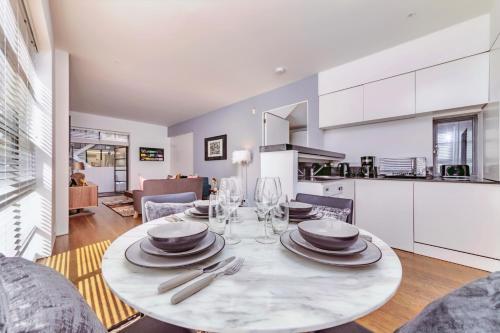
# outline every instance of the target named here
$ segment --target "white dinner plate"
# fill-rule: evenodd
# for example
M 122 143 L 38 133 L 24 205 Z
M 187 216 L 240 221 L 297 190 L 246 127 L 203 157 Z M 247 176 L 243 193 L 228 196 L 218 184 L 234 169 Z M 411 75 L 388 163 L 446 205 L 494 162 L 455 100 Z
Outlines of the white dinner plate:
M 208 214 L 202 214 L 195 208 L 190 208 L 185 211 L 184 214 L 189 217 L 199 219 L 208 219 Z M 194 210 L 195 212 L 192 211 Z

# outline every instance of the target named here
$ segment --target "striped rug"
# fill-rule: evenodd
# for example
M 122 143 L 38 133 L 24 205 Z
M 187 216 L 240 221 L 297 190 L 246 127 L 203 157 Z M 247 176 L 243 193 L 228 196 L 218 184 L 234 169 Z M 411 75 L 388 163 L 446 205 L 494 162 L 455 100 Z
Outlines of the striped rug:
M 137 311 L 127 305 L 121 301 L 109 290 L 105 284 L 101 274 L 101 263 L 103 254 L 111 242 L 107 240 L 82 247 L 39 260 L 39 262 L 59 272 L 67 278 L 74 284 L 90 306 L 95 312 L 105 327 L 109 329 L 118 324 L 132 317 L 137 315 Z

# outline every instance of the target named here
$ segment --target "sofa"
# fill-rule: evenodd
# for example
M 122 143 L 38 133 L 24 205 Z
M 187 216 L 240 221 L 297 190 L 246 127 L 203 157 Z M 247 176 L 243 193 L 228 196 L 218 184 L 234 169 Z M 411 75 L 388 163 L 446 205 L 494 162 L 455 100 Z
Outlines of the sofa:
M 147 196 L 178 193 L 187 192 L 194 192 L 199 200 L 204 197 L 204 185 L 206 186 L 208 178 L 204 177 L 200 177 L 196 178 L 165 179 L 150 179 L 143 182 L 143 190 L 134 190 L 133 194 L 135 217 L 142 213 L 142 207 L 141 202 L 143 196 Z

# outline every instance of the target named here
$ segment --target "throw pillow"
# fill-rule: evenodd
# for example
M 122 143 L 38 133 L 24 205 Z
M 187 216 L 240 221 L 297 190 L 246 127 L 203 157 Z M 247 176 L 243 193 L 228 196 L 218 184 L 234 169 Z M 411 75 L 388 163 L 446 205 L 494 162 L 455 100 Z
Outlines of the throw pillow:
M 145 211 L 143 213 L 146 217 L 146 221 L 150 221 L 156 219 L 167 216 L 183 212 L 189 208 L 193 207 L 193 203 L 158 203 L 149 201 L 145 203 L 144 208 Z
M 342 221 L 346 222 L 348 217 L 351 212 L 351 210 L 346 208 L 347 209 L 341 209 L 332 207 L 316 205 L 313 208 L 313 212 L 319 214 L 324 218 L 333 218 Z
M 107 332 L 91 309 L 73 285 L 67 279 L 57 272 L 49 268 L 18 257 L 0 257 L 0 332 L 18 333 L 25 332 L 57 332 L 80 333 L 102 333 Z

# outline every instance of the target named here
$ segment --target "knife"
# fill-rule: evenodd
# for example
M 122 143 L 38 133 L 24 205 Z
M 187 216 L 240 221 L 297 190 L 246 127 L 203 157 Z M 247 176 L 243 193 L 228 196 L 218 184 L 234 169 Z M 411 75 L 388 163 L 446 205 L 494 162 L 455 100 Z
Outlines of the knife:
M 176 276 L 175 277 L 164 282 L 159 285 L 157 289 L 159 294 L 166 292 L 179 286 L 196 278 L 204 273 L 212 272 L 225 266 L 236 258 L 233 256 L 220 261 L 205 267 L 194 270 L 189 271 Z

